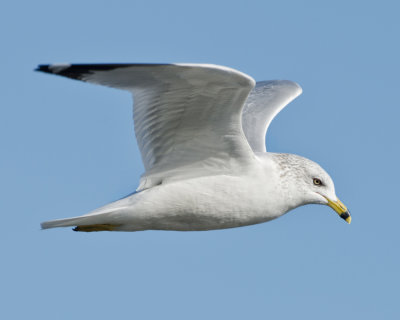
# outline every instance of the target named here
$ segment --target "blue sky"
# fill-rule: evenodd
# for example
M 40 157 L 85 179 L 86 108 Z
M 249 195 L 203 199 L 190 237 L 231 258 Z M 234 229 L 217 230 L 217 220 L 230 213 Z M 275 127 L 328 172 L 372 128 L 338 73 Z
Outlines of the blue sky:
M 2 149 L 0 160 L 2 228 L 1 232 L 0 317 L 6 319 L 69 319 L 73 318 L 112 319 L 269 319 L 399 319 L 399 212 L 398 203 L 400 116 L 398 101 L 400 62 L 398 1 L 248 1 L 237 3 L 230 1 L 72 1 L 62 4 L 41 0 L 8 2 L 2 6 L 0 23 L 2 50 L 0 138 Z M 244 228 L 206 232 L 73 233 L 70 229 L 40 230 L 40 221 L 83 214 L 133 191 L 143 170 L 133 132 L 130 95 L 124 92 L 34 72 L 35 65 L 55 62 L 92 63 L 109 62 L 197 62 L 221 64 L 246 72 L 257 80 L 284 79 L 297 81 L 303 88 L 303 94 L 277 116 L 268 131 L 267 144 L 270 151 L 296 153 L 320 163 L 333 176 L 338 196 L 352 211 L 353 223 L 349 226 L 329 208 L 318 205 L 301 207 L 272 222 Z

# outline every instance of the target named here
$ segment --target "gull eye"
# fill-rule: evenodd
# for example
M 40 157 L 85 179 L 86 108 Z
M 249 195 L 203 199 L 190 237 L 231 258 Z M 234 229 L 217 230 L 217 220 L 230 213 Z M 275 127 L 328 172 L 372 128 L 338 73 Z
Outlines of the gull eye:
M 318 186 L 322 185 L 322 181 L 320 179 L 316 178 L 314 178 L 313 181 L 314 185 L 318 185 Z

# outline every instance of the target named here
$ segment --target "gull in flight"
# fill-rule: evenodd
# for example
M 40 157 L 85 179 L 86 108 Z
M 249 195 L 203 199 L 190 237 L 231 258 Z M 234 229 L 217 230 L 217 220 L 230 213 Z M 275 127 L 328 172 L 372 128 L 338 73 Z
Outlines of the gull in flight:
M 347 222 L 351 223 L 351 216 L 345 205 L 336 197 L 333 180 L 317 163 L 297 155 L 266 152 L 265 135 L 271 121 L 282 109 L 303 91 L 295 82 L 279 80 L 256 82 L 249 76 L 236 70 L 218 65 L 199 64 L 54 64 L 38 66 L 37 71 L 54 74 L 92 83 L 130 91 L 134 100 L 133 113 L 135 134 L 145 169 L 136 192 L 120 200 L 113 202 L 82 216 L 43 222 L 41 228 L 74 227 L 75 232 L 163 230 L 196 231 L 230 228 L 266 222 L 279 217 L 297 207 L 308 204 L 322 204 L 330 206 Z

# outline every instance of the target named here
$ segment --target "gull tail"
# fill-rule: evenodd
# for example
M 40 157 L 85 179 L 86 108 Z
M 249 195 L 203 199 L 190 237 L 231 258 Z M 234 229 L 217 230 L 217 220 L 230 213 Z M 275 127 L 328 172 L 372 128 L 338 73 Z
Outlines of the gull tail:
M 131 210 L 137 200 L 135 196 L 137 192 L 134 192 L 125 197 L 101 207 L 81 216 L 47 221 L 41 223 L 41 228 L 46 229 L 62 227 L 76 227 L 72 230 L 77 231 L 91 232 L 94 231 L 124 231 L 126 228 L 127 219 L 126 221 L 127 206 Z M 140 228 L 139 228 L 136 230 L 145 230 Z
M 113 219 L 109 216 L 111 212 L 97 214 L 85 215 L 85 216 L 54 220 L 48 221 L 41 223 L 41 229 L 47 229 L 61 227 L 76 227 L 72 229 L 75 231 L 93 232 L 91 231 L 113 231 L 117 229 L 120 225 L 112 223 Z

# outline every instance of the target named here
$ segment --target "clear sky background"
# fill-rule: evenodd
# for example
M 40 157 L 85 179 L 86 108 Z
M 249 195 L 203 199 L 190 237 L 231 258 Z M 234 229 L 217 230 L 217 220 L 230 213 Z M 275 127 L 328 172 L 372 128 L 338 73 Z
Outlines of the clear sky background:
M 0 130 L 1 150 L 0 319 L 399 319 L 399 223 L 399 151 L 400 25 L 398 1 L 126 1 L 38 1 L 3 2 L 0 14 L 1 51 Z M 39 64 L 58 62 L 87 63 L 116 62 L 195 62 L 220 64 L 235 68 L 252 76 L 257 80 L 284 79 L 297 81 L 305 92 L 277 116 L 270 127 L 267 142 L 270 151 L 296 153 L 320 163 L 333 177 L 338 195 L 352 212 L 353 222 L 349 226 L 328 207 L 314 205 L 299 208 L 272 222 L 248 227 L 220 231 L 200 232 L 74 233 L 70 228 L 41 231 L 39 223 L 45 220 L 80 215 L 132 192 L 136 187 L 143 168 L 133 132 L 130 94 L 32 71 Z

